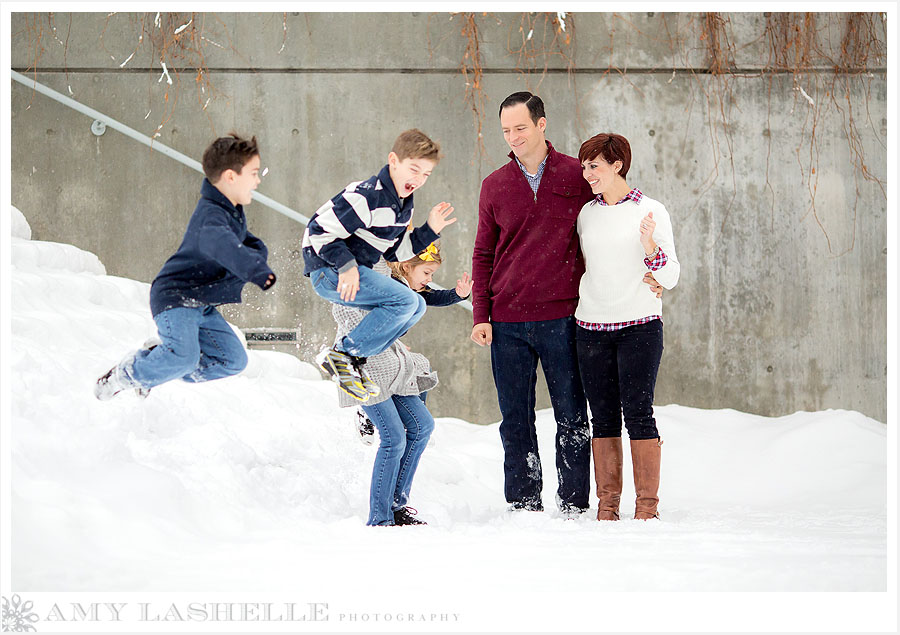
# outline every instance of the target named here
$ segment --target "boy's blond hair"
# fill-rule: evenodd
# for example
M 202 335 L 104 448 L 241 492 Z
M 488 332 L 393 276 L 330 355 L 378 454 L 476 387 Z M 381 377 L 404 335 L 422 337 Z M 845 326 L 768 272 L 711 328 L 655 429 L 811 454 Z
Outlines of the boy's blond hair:
M 401 262 L 387 262 L 393 277 L 399 278 L 405 276 L 402 265 L 409 265 L 409 268 L 424 264 L 432 264 L 441 265 L 442 261 L 439 243 L 434 241 L 426 250 L 424 250 L 412 258 Z
M 437 163 L 442 156 L 440 153 L 440 145 L 431 139 L 421 131 L 415 128 L 404 131 L 395 140 L 392 151 L 401 161 L 407 158 L 418 159 L 427 159 Z

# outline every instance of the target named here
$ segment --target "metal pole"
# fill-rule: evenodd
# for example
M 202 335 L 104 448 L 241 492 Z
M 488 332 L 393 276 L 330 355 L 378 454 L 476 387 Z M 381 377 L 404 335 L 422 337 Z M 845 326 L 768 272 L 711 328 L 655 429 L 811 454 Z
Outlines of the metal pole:
M 10 69 L 12 79 L 45 95 L 120 132 L 125 135 L 203 174 L 202 166 L 199 162 L 123 124 L 112 118 L 42 84 L 22 74 Z M 306 225 L 310 222 L 308 218 L 286 206 L 254 190 L 252 197 L 275 211 Z M 471 311 L 473 306 L 470 301 L 463 301 L 457 305 Z M 436 284 L 430 283 L 431 288 L 444 289 Z
M 129 137 L 203 174 L 201 163 L 137 131 L 98 111 L 86 106 L 75 100 L 35 81 L 16 71 L 10 70 L 12 79 L 45 95 L 87 116 L 99 121 Z M 268 207 L 305 225 L 309 222 L 308 218 L 278 202 L 258 192 L 253 192 L 253 198 Z

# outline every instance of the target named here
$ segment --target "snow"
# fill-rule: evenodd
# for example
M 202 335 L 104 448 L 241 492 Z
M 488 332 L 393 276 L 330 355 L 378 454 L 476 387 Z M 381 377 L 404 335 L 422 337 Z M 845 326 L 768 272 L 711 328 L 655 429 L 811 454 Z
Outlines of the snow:
M 410 501 L 428 527 L 366 528 L 370 472 L 376 448 L 363 445 L 356 436 L 353 410 L 337 408 L 336 388 L 311 365 L 286 354 L 250 350 L 248 368 L 239 376 L 199 385 L 173 382 L 153 389 L 146 401 L 128 393 L 102 403 L 91 394 L 94 380 L 156 331 L 148 307 L 148 284 L 108 275 L 97 257 L 73 246 L 33 240 L 26 219 L 13 207 L 10 270 L 12 340 L 3 344 L 11 404 L 11 454 L 12 587 L 29 591 L 210 592 L 286 593 L 307 600 L 369 610 L 442 610 L 460 614 L 456 629 L 621 629 L 670 627 L 680 614 L 687 629 L 702 630 L 696 611 L 734 623 L 727 609 L 742 610 L 741 625 L 767 630 L 774 614 L 756 609 L 771 596 L 756 596 L 751 606 L 725 593 L 712 602 L 686 594 L 656 594 L 671 591 L 887 591 L 886 425 L 853 411 L 831 410 L 768 418 L 735 411 L 661 405 L 656 411 L 663 438 L 660 522 L 634 521 L 628 445 L 621 522 L 599 524 L 590 516 L 564 521 L 554 509 L 553 421 L 549 410 L 537 413 L 547 513 L 507 512 L 502 487 L 502 454 L 497 425 L 479 426 L 454 418 L 440 418 L 415 480 Z M 861 627 L 867 618 L 851 614 L 841 621 L 838 605 L 791 593 L 779 624 Z M 340 625 L 345 629 L 399 627 L 368 622 Z M 438 351 L 425 351 L 441 373 Z M 612 602 L 601 622 L 597 616 L 603 602 Z

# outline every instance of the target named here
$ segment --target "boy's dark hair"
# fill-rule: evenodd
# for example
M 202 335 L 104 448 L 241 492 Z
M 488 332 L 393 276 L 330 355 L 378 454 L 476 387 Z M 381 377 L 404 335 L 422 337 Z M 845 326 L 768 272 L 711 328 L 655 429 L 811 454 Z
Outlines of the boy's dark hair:
M 580 148 L 578 155 L 579 161 L 583 163 L 600 157 L 609 164 L 619 161 L 623 163 L 617 174 L 623 178 L 625 178 L 630 167 L 632 157 L 629 143 L 625 137 L 614 133 L 600 133 L 584 142 Z
M 202 162 L 203 171 L 210 182 L 214 184 L 219 181 L 223 172 L 230 169 L 240 174 L 244 165 L 249 162 L 252 157 L 259 154 L 256 136 L 248 140 L 231 131 L 228 136 L 218 138 L 209 145 L 203 153 Z
M 522 91 L 511 94 L 501 103 L 498 115 L 502 114 L 502 109 L 523 103 L 527 106 L 533 122 L 536 125 L 539 119 L 546 116 L 543 102 L 541 98 L 527 91 Z
M 431 139 L 423 132 L 415 128 L 404 131 L 395 140 L 392 150 L 401 161 L 407 158 L 418 159 L 427 159 L 437 163 L 441 157 L 439 144 Z

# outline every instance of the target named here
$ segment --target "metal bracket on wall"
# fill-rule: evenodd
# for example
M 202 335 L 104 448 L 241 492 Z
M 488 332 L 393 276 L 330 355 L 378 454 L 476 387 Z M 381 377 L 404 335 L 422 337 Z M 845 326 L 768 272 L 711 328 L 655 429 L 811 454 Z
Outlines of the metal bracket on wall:
M 101 136 L 105 133 L 106 129 L 106 124 L 99 120 L 94 120 L 91 125 L 91 131 L 95 136 Z

